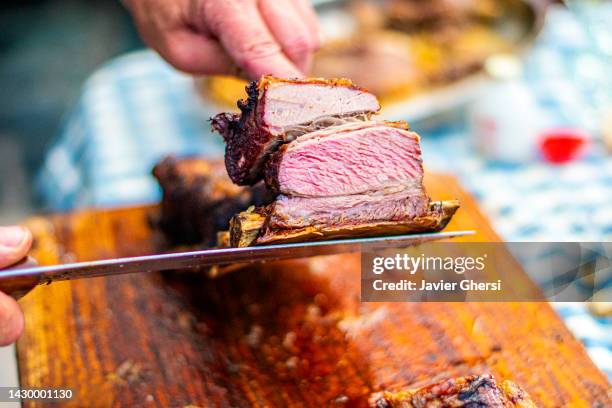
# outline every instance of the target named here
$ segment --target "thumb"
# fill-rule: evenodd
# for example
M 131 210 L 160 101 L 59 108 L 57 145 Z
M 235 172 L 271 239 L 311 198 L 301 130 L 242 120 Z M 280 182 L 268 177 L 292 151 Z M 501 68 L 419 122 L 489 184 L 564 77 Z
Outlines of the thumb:
M 0 268 L 4 268 L 16 263 L 26 256 L 32 243 L 32 237 L 31 233 L 27 228 L 19 226 L 12 226 L 10 227 L 0 227 Z
M 24 326 L 24 316 L 19 306 L 15 300 L 9 296 L 1 292 L 0 293 L 0 346 L 6 346 L 16 341 L 22 333 Z
M 14 226 L 10 227 L 0 227 L 0 269 L 9 266 L 21 260 L 27 253 L 32 243 L 32 236 L 30 231 L 23 227 Z M 23 329 L 24 323 L 23 315 L 17 303 L 10 297 L 0 292 L 0 346 L 8 345 L 16 340 L 20 335 Z

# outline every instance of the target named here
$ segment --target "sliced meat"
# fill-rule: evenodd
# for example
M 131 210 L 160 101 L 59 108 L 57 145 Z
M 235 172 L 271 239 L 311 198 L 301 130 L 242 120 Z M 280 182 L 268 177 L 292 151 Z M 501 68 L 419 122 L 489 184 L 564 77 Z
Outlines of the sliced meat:
M 375 404 L 376 408 L 436 408 L 440 407 L 491 408 L 535 408 L 536 406 L 525 391 L 510 381 L 504 381 L 499 385 L 491 375 L 482 375 L 480 376 L 469 376 L 450 379 L 413 391 L 403 391 L 395 393 L 385 393 L 383 397 L 377 400 Z
M 429 199 L 419 184 L 410 188 L 392 192 L 385 192 L 381 191 L 369 194 L 359 194 L 340 196 L 307 198 L 303 197 L 279 196 L 271 206 L 271 211 L 269 215 L 269 227 L 282 229 L 299 228 L 322 225 L 335 226 L 384 221 L 403 221 L 427 214 Z
M 229 240 L 232 245 L 240 246 L 307 239 L 327 239 L 333 237 L 384 235 L 395 233 L 434 231 L 444 227 L 459 205 L 432 205 L 423 185 L 423 169 L 418 135 L 410 131 L 406 122 L 373 121 L 370 116 L 379 110 L 379 103 L 373 95 L 357 87 L 347 80 L 325 80 L 321 79 L 287 80 L 265 77 L 247 87 L 248 100 L 239 102 L 241 114 L 221 114 L 212 119 L 213 128 L 224 136 L 226 143 L 226 167 L 231 179 L 241 185 L 257 182 L 264 176 L 267 187 L 277 196 L 273 203 L 236 215 L 231 224 Z
M 252 185 L 262 178 L 262 165 L 270 153 L 274 152 L 280 143 L 289 141 L 299 135 L 329 125 L 325 122 L 339 118 L 369 115 L 378 111 L 380 106 L 376 97 L 345 79 L 324 80 L 320 79 L 293 80 L 264 77 L 260 81 L 251 83 L 247 88 L 248 100 L 238 102 L 241 114 L 220 114 L 211 119 L 213 129 L 222 135 L 226 143 L 226 165 L 229 176 L 238 185 Z
M 392 188 L 396 189 L 421 185 L 423 173 L 419 137 L 413 132 L 408 131 L 408 126 L 404 123 L 374 122 L 362 122 L 333 127 L 307 134 L 284 146 L 272 156 L 266 170 L 266 182 L 270 188 L 285 195 L 305 197 L 322 197 L 368 193 Z

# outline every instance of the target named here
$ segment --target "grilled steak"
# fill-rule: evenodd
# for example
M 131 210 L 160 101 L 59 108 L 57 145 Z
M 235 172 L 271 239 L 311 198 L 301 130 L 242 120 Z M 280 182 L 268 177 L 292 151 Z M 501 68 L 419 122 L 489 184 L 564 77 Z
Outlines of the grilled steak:
M 413 391 L 405 391 L 394 393 L 385 393 L 383 397 L 376 401 L 375 408 L 435 408 L 439 407 L 492 408 L 532 408 L 536 407 L 526 392 L 510 381 L 504 381 L 499 385 L 491 375 L 461 377 L 447 380 Z
M 264 177 L 266 186 L 277 195 L 273 203 L 237 215 L 230 225 L 230 243 L 235 246 L 241 246 L 308 239 L 322 239 L 359 236 L 386 235 L 411 232 L 437 231 L 446 225 L 458 207 L 455 201 L 432 204 L 423 186 L 423 170 L 418 135 L 410 130 L 405 122 L 372 121 L 371 116 L 379 110 L 379 103 L 373 95 L 355 86 L 349 80 L 287 80 L 265 77 L 247 86 L 248 100 L 240 103 L 241 115 L 225 113 L 212 118 L 213 128 L 224 136 L 226 143 L 226 166 L 231 179 L 238 184 L 250 184 Z
M 252 205 L 263 205 L 272 201 L 273 197 L 262 183 L 250 188 L 236 186 L 228 178 L 222 161 L 210 161 L 199 158 L 181 158 L 167 157 L 155 166 L 153 173 L 162 188 L 163 196 L 161 204 L 161 214 L 157 224 L 173 244 L 201 244 L 205 246 L 216 246 L 216 232 L 228 229 L 230 219 L 237 213 L 246 209 Z
M 274 151 L 280 143 L 290 141 L 297 136 L 330 124 L 339 119 L 350 120 L 355 117 L 371 115 L 381 109 L 375 96 L 355 86 L 351 81 L 343 79 L 329 80 L 318 79 L 292 80 L 264 77 L 260 81 L 251 83 L 247 88 L 248 100 L 237 103 L 242 114 L 233 114 L 223 113 L 212 118 L 212 128 L 221 134 L 226 142 L 226 165 L 229 176 L 237 185 L 252 185 L 262 178 L 262 166 L 270 153 Z

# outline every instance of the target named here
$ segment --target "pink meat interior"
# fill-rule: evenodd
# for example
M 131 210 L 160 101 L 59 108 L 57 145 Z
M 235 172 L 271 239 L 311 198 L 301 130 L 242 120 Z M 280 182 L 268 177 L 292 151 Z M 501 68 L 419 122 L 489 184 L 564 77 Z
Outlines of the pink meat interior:
M 413 219 L 414 217 L 426 214 L 429 200 L 421 186 L 414 186 L 406 190 L 389 193 L 361 194 L 345 196 L 313 198 L 279 196 L 274 205 L 274 210 L 270 219 L 270 226 L 274 228 L 298 228 L 316 225 L 339 225 L 360 224 L 379 221 L 400 221 Z
M 285 127 L 305 124 L 322 117 L 348 115 L 357 113 L 372 112 L 378 111 L 380 107 L 377 98 L 373 95 L 358 89 L 342 86 L 335 86 L 316 84 L 303 84 L 279 83 L 270 86 L 265 93 L 264 108 L 264 121 L 273 133 L 282 133 Z
M 358 194 L 395 187 L 421 184 L 423 173 L 418 136 L 414 133 L 403 129 L 369 122 L 362 125 L 347 125 L 344 132 L 340 127 L 332 128 L 334 132 L 328 130 L 301 137 L 289 144 L 281 159 L 278 170 L 278 183 L 282 194 L 307 197 L 320 197 Z M 350 130 L 359 126 L 364 128 Z

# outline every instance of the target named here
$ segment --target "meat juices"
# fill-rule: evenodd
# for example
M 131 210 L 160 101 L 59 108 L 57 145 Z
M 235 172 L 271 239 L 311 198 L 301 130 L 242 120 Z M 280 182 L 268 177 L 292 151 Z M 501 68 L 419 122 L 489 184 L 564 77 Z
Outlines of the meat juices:
M 249 239 L 245 239 L 244 230 L 236 226 L 232 228 L 232 244 L 246 245 L 276 241 L 279 237 L 298 241 L 301 233 L 309 238 L 350 237 L 358 233 L 362 236 L 394 234 L 398 231 L 409 232 L 438 230 L 444 227 L 458 206 L 456 202 L 432 205 L 423 185 L 423 169 L 418 135 L 410 131 L 406 122 L 391 122 L 371 120 L 380 107 L 374 96 L 345 79 L 322 79 L 288 80 L 265 77 L 247 86 L 248 100 L 239 102 L 241 114 L 221 114 L 212 119 L 213 129 L 221 133 L 226 142 L 226 167 L 231 179 L 239 185 L 256 183 L 264 177 L 267 187 L 279 196 L 271 205 L 250 210 L 252 214 L 241 218 L 245 223 L 248 218 Z M 261 229 L 254 228 L 259 221 Z M 236 223 L 242 224 L 237 216 Z

